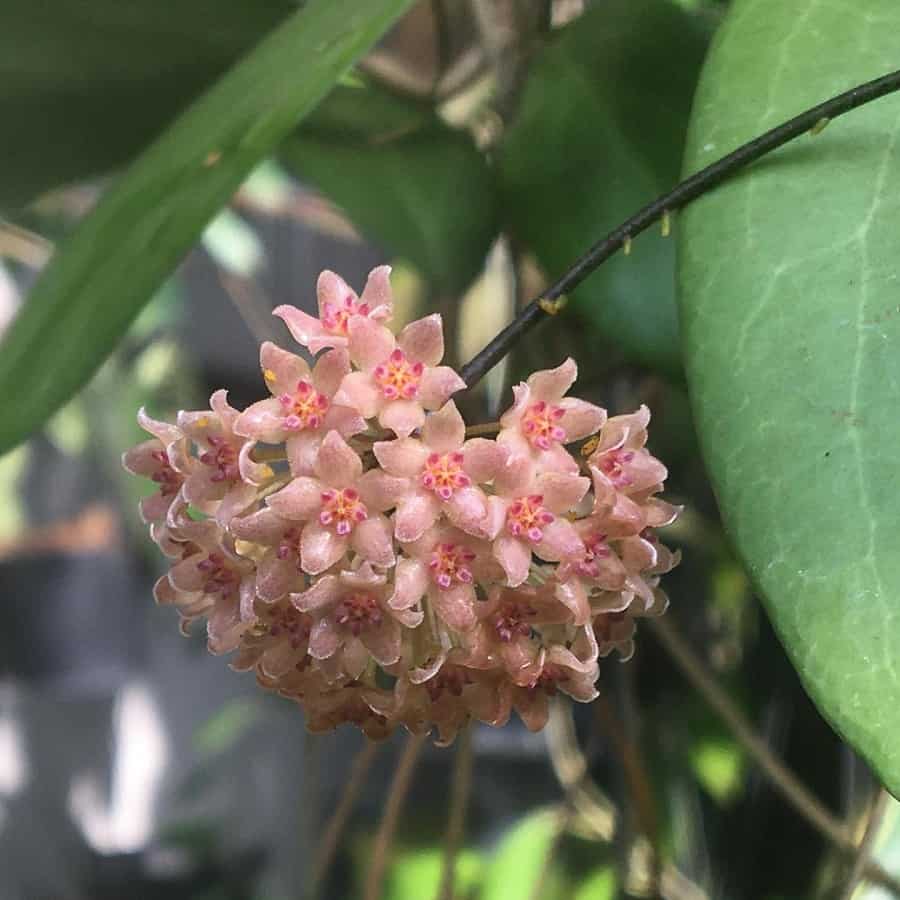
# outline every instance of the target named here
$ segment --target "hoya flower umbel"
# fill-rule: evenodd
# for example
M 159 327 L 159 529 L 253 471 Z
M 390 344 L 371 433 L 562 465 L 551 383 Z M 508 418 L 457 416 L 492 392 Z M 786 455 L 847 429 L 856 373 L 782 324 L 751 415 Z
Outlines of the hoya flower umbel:
M 377 322 L 390 320 L 393 310 L 393 298 L 389 279 L 391 267 L 381 265 L 370 272 L 361 297 L 356 294 L 339 275 L 327 270 L 320 274 L 317 284 L 318 319 L 291 305 L 283 305 L 276 308 L 273 314 L 282 318 L 295 340 L 315 354 L 328 347 L 346 347 L 348 340 L 350 322 L 355 318 L 369 318 Z

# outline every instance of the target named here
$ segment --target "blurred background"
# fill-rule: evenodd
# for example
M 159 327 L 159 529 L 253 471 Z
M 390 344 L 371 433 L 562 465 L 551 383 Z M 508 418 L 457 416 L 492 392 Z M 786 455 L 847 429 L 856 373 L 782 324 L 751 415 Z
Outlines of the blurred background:
M 92 382 L 35 437 L 0 460 L 0 900 L 100 900 L 104 898 L 240 900 L 359 897 L 404 737 L 367 752 L 354 729 L 310 737 L 295 705 L 267 695 L 205 651 L 203 635 L 180 637 L 173 611 L 154 606 L 150 590 L 164 563 L 136 515 L 142 485 L 119 469 L 120 452 L 143 438 L 134 416 L 141 404 L 160 419 L 204 405 L 211 391 L 224 385 L 239 409 L 262 396 L 256 348 L 264 338 L 290 343 L 270 309 L 285 302 L 315 311 L 314 282 L 321 268 L 334 269 L 359 290 L 370 267 L 391 263 L 399 324 L 436 310 L 445 317 L 451 365 L 465 362 L 553 277 L 620 220 L 677 180 L 694 82 L 727 3 L 710 0 L 437 0 L 419 3 L 233 198 Z M 849 862 L 768 780 L 748 755 L 747 744 L 685 673 L 684 655 L 850 832 L 864 822 L 876 790 L 867 769 L 815 713 L 723 536 L 697 447 L 679 363 L 672 242 L 658 232 L 643 237 L 576 291 L 566 312 L 533 334 L 465 400 L 468 421 L 491 421 L 510 400 L 509 384 L 572 354 L 580 364 L 579 395 L 619 414 L 646 402 L 653 410 L 650 447 L 670 467 L 667 498 L 688 508 L 663 539 L 684 552 L 684 562 L 663 584 L 673 600 L 664 635 L 643 627 L 632 661 L 602 660 L 600 701 L 577 709 L 558 703 L 546 734 L 531 735 L 517 721 L 500 730 L 476 727 L 466 748 L 426 748 L 415 769 L 392 848 L 382 895 L 393 900 L 438 896 L 452 791 L 463 789 L 469 751 L 472 781 L 454 891 L 457 898 L 781 898 L 843 895 Z M 0 9 L 0 331 L 8 323 L 53 251 L 136 151 L 291 8 L 290 2 L 3 2 Z M 356 771 L 362 784 L 323 881 L 313 883 L 322 834 Z M 896 809 L 888 807 L 876 852 L 890 861 Z M 871 886 L 853 896 L 890 896 Z

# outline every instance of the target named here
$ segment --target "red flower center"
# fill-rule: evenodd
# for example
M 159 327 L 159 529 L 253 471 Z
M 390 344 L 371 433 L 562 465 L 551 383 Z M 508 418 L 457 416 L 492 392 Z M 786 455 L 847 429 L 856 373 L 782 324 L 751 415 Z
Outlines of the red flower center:
M 215 482 L 232 481 L 238 480 L 240 476 L 238 465 L 238 450 L 223 437 L 214 437 L 206 438 L 210 449 L 200 454 L 199 459 L 201 463 L 217 470 L 211 477 L 211 481 Z
M 343 598 L 338 605 L 335 611 L 335 619 L 336 623 L 350 630 L 353 635 L 357 636 L 365 629 L 378 627 L 383 622 L 383 613 L 375 598 L 371 595 L 363 592 L 356 592 Z
M 406 356 L 403 351 L 398 348 L 393 351 L 386 361 L 376 366 L 373 372 L 373 376 L 383 395 L 387 400 L 404 399 L 410 400 L 417 398 L 420 382 L 424 372 L 424 365 L 420 362 L 411 362 Z
M 466 685 L 472 683 L 472 678 L 470 674 L 463 666 L 449 666 L 445 665 L 435 676 L 424 683 L 432 702 L 436 701 L 443 695 L 445 691 L 455 697 L 461 697 Z
M 351 533 L 355 526 L 368 518 L 367 509 L 360 499 L 358 491 L 353 488 L 346 488 L 342 490 L 329 489 L 321 493 L 322 506 L 319 516 L 319 522 L 323 525 L 330 527 L 340 536 L 345 536 Z
M 441 543 L 435 547 L 428 565 L 434 580 L 438 587 L 445 590 L 449 588 L 454 581 L 461 583 L 470 584 L 474 579 L 469 565 L 475 558 L 475 553 L 463 546 L 450 543 Z
M 326 329 L 333 334 L 348 335 L 348 322 L 352 316 L 357 315 L 368 316 L 370 309 L 367 303 L 360 303 L 349 293 L 341 304 L 324 302 L 321 313 L 321 322 Z
M 521 420 L 521 428 L 524 435 L 533 447 L 542 450 L 549 450 L 554 443 L 563 443 L 566 439 L 565 430 L 558 424 L 566 412 L 562 407 L 550 405 L 543 401 L 538 401 L 527 408 Z
M 421 483 L 425 488 L 434 492 L 444 501 L 450 500 L 455 489 L 471 486 L 471 479 L 463 470 L 464 455 L 458 451 L 445 454 L 432 453 L 427 457 L 424 470 L 421 477 Z
M 172 496 L 177 493 L 183 480 L 182 476 L 172 468 L 165 450 L 153 450 L 150 455 L 159 466 L 150 478 L 159 485 L 159 493 L 164 497 Z
M 299 612 L 291 603 L 284 603 L 274 606 L 266 606 L 263 613 L 269 635 L 274 638 L 286 637 L 294 650 L 299 649 L 309 637 L 311 630 L 311 625 L 309 617 Z
M 500 610 L 494 619 L 494 626 L 499 639 L 504 642 L 512 641 L 516 636 L 529 637 L 532 630 L 530 625 L 525 619 L 536 616 L 536 610 L 525 602 L 506 601 L 502 605 Z
M 543 495 L 531 495 L 516 500 L 508 507 L 506 520 L 507 528 L 513 536 L 536 543 L 543 539 L 543 527 L 555 521 L 555 516 L 542 506 L 543 500 Z
M 624 487 L 632 483 L 632 479 L 628 473 L 627 466 L 635 456 L 634 452 L 622 449 L 613 449 L 604 454 L 599 463 L 599 468 L 608 477 L 615 487 Z
M 219 593 L 226 596 L 236 590 L 240 580 L 240 574 L 228 565 L 223 555 L 217 552 L 212 552 L 204 559 L 197 563 L 197 568 L 207 576 L 202 589 L 205 594 L 214 594 Z
M 329 407 L 329 400 L 325 395 L 317 391 L 306 381 L 300 380 L 293 394 L 285 393 L 278 398 L 282 406 L 284 415 L 283 426 L 286 430 L 295 431 L 306 429 L 316 429 L 322 425 L 325 414 Z
M 611 550 L 606 543 L 606 535 L 595 531 L 583 539 L 586 550 L 585 557 L 575 565 L 579 574 L 589 578 L 597 578 L 600 574 L 599 560 L 610 557 Z

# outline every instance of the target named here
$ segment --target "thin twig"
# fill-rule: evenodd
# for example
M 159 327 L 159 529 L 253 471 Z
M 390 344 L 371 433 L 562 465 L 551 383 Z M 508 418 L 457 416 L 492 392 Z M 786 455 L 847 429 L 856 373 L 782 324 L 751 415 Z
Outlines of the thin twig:
M 456 859 L 464 836 L 466 816 L 471 788 L 473 757 L 471 734 L 471 724 L 462 730 L 458 737 L 451 783 L 450 807 L 445 838 L 441 880 L 437 895 L 438 900 L 452 900 L 454 893 Z
M 313 867 L 313 895 L 314 897 L 332 862 L 344 830 L 352 812 L 380 745 L 367 739 L 354 759 L 352 766 L 339 801 L 330 817 L 321 840 L 318 846 Z
M 467 426 L 465 432 L 467 438 L 480 437 L 497 434 L 501 430 L 501 426 L 499 422 L 486 423 Z
M 382 883 L 389 858 L 392 843 L 399 817 L 409 789 L 416 763 L 423 748 L 426 736 L 422 734 L 409 736 L 390 784 L 382 818 L 375 839 L 374 848 L 367 875 L 363 900 L 380 900 Z
M 847 882 L 841 895 L 841 900 L 851 900 L 870 860 L 876 837 L 891 797 L 883 787 L 880 788 L 869 813 L 865 831 L 859 845 Z
M 860 851 L 846 827 L 812 794 L 771 750 L 766 742 L 757 734 L 752 725 L 710 674 L 672 624 L 664 619 L 647 619 L 649 626 L 686 678 L 723 720 L 750 757 L 759 767 L 763 774 L 796 812 L 838 849 L 849 854 L 856 854 Z M 863 862 L 866 877 L 888 889 L 900 898 L 900 880 L 896 879 L 874 860 Z
M 808 110 L 752 140 L 693 175 L 634 214 L 592 247 L 563 274 L 547 291 L 524 307 L 517 317 L 461 370 L 461 376 L 470 389 L 509 352 L 513 345 L 535 326 L 553 313 L 549 303 L 568 294 L 603 263 L 650 226 L 666 215 L 682 208 L 738 171 L 792 140 L 808 132 L 818 133 L 823 122 L 832 120 L 860 106 L 900 89 L 900 69 L 882 77 L 853 88 Z

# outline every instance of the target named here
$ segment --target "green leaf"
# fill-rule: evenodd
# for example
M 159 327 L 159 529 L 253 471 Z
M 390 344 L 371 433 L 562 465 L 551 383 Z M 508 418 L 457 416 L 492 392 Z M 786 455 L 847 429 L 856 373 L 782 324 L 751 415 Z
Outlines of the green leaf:
M 542 810 L 530 814 L 516 824 L 504 837 L 486 868 L 480 900 L 519 900 L 530 897 L 541 874 L 559 829 L 559 815 L 551 810 Z M 565 878 L 560 865 L 558 861 L 552 863 L 543 884 L 542 900 L 559 900 L 568 895 Z
M 666 0 L 608 0 L 574 22 L 537 58 L 525 89 L 521 108 L 503 145 L 499 163 L 504 212 L 516 236 L 534 252 L 551 279 L 556 277 L 594 242 L 677 180 L 690 103 L 706 42 L 706 31 L 697 18 Z M 614 257 L 574 292 L 570 312 L 582 318 L 587 326 L 619 344 L 633 359 L 676 373 L 680 366 L 675 305 L 673 243 L 656 232 L 636 238 L 631 255 Z
M 369 86 L 360 88 L 341 87 L 334 92 L 298 136 L 285 144 L 281 156 L 299 177 L 316 186 L 346 212 L 351 221 L 370 238 L 413 264 L 441 295 L 452 297 L 461 293 L 481 269 L 499 226 L 494 179 L 485 159 L 467 135 L 442 123 L 429 107 Z
M 900 414 L 900 96 L 890 96 L 840 118 L 819 135 L 800 138 L 689 207 L 680 224 L 679 253 L 682 325 L 688 378 L 703 450 L 730 534 L 807 689 L 825 716 L 871 763 L 893 792 L 900 792 L 900 522 Z M 785 3 L 781 0 L 738 0 L 719 34 L 698 88 L 685 165 L 692 172 L 748 139 L 821 100 L 895 68 L 900 54 L 900 6 L 893 0 L 871 0 L 857 17 L 839 5 Z
M 4 397 L 4 414 L 0 423 L 0 453 L 20 442 L 89 379 L 143 306 L 259 159 L 268 154 L 321 99 L 345 70 L 376 41 L 413 0 L 374 0 L 363 5 L 354 0 L 311 0 L 275 31 L 186 112 L 130 168 L 58 251 L 0 345 L 0 397 Z
M 288 0 L 196 0 L 186 3 L 173 0 L 54 0 L 53 7 L 28 0 L 4 0 L 0 47 L 0 122 L 4 123 L 7 141 L 0 173 L 0 207 L 18 207 L 42 191 L 122 165 L 147 144 L 176 113 L 296 7 Z

